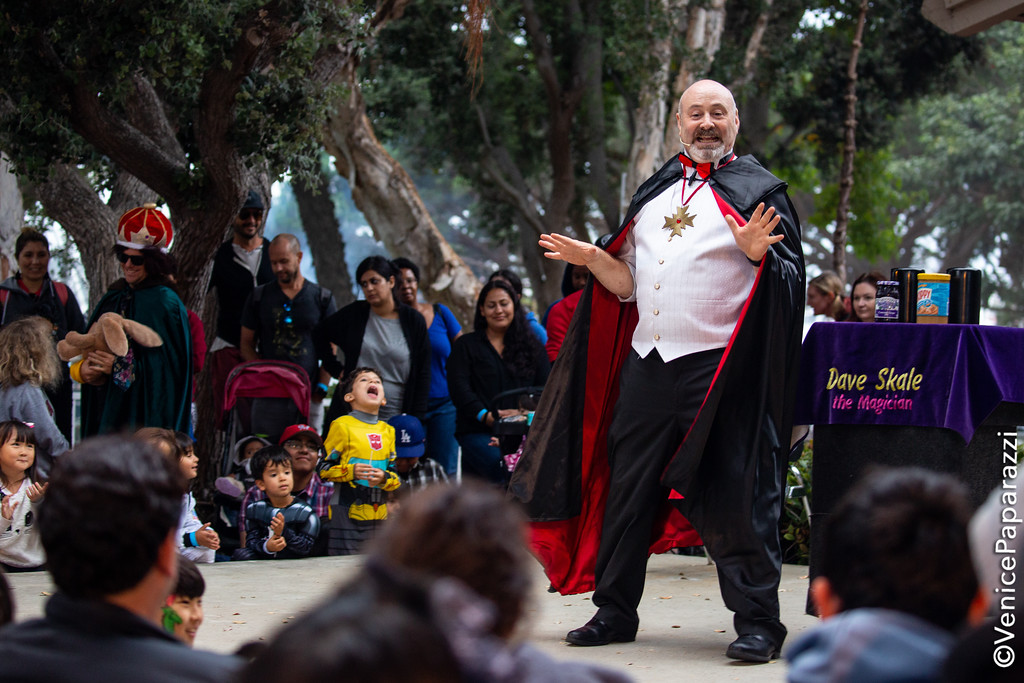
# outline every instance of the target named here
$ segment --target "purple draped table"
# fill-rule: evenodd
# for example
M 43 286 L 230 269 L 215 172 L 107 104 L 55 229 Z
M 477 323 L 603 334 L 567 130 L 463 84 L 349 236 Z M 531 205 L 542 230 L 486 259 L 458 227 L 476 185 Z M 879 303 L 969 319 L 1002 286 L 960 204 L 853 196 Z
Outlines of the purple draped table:
M 991 490 L 1003 483 L 1004 465 L 1011 462 L 1003 434 L 1015 432 L 1016 425 L 1024 424 L 1024 329 L 971 325 L 876 323 L 816 323 L 810 328 L 802 346 L 801 368 L 795 410 L 795 424 L 815 425 L 812 473 L 810 578 L 816 577 L 822 525 L 841 496 L 871 465 L 918 466 L 953 474 L 966 484 L 973 506 L 980 505 Z
M 970 443 L 976 429 L 1001 402 L 1024 403 L 1024 329 L 974 325 L 874 323 L 816 323 L 811 327 L 803 343 L 800 378 L 795 413 L 795 424 L 887 425 L 948 428 Z

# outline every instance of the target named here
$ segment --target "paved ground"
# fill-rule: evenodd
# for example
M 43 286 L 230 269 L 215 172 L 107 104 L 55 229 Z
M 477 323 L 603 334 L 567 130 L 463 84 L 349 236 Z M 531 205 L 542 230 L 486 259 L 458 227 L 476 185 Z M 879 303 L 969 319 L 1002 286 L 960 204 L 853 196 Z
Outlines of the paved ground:
M 731 661 L 723 653 L 733 638 L 731 615 L 721 603 L 715 570 L 702 558 L 666 555 L 651 558 L 646 590 L 640 609 L 641 627 L 636 642 L 595 648 L 576 648 L 561 641 L 567 631 L 585 623 L 594 613 L 588 594 L 566 597 L 547 593 L 543 573 L 537 568 L 534 605 L 530 612 L 527 638 L 559 659 L 584 659 L 626 671 L 641 682 L 678 681 L 713 681 L 784 682 L 786 668 L 783 660 L 758 666 Z M 204 599 L 206 619 L 197 639 L 197 647 L 228 653 L 247 641 L 269 638 L 282 625 L 299 617 L 360 565 L 358 556 L 293 561 L 224 563 L 202 567 L 208 590 Z M 785 566 L 780 591 L 782 617 L 790 631 L 790 639 L 812 627 L 817 620 L 804 614 L 806 590 L 806 567 Z M 46 573 L 8 575 L 14 590 L 18 620 L 40 614 L 47 595 L 54 590 Z

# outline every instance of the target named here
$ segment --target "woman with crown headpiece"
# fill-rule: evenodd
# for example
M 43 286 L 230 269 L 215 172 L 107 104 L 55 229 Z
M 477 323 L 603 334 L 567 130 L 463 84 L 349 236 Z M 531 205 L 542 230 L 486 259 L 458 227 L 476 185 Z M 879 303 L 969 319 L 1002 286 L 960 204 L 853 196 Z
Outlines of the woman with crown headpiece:
M 191 339 L 186 308 L 173 288 L 172 276 L 177 267 L 168 252 L 173 236 L 170 220 L 151 203 L 127 212 L 120 218 L 114 252 L 123 272 L 123 278 L 115 281 L 97 304 L 90 318 L 90 327 L 104 313 L 112 312 L 149 327 L 158 334 L 162 342 L 159 346 L 145 346 L 129 341 L 128 353 L 123 356 L 101 351 L 92 351 L 72 366 L 72 377 L 82 383 L 82 436 L 149 427 L 158 427 L 190 433 L 191 359 Z

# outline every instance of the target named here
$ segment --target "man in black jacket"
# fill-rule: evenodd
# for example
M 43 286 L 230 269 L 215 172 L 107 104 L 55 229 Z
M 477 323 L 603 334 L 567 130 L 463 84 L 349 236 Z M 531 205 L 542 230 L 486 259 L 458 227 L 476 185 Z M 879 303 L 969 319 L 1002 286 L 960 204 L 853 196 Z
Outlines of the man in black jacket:
M 122 437 L 94 437 L 65 455 L 49 484 L 37 521 L 50 573 L 57 590 L 45 606 L 45 617 L 11 625 L 0 631 L 0 658 L 3 681 L 59 683 L 78 681 L 139 682 L 227 681 L 241 662 L 230 656 L 193 650 L 160 626 L 161 609 L 176 584 L 178 560 L 176 537 L 185 483 L 177 465 L 147 444 Z
M 234 221 L 232 238 L 222 244 L 215 255 L 209 288 L 215 289 L 218 305 L 217 334 L 210 348 L 211 358 L 211 383 L 214 394 L 215 415 L 220 415 L 225 382 L 231 370 L 243 360 L 239 352 L 242 308 L 246 300 L 256 286 L 268 283 L 274 279 L 268 252 L 268 243 L 261 235 L 264 219 L 264 204 L 259 194 L 251 189 L 246 200 Z
M 777 588 L 782 568 L 777 528 L 789 442 L 802 317 L 804 271 L 798 220 L 782 183 L 751 158 L 732 154 L 740 122 L 732 93 L 715 81 L 698 81 L 683 93 L 677 118 L 683 152 L 642 185 L 607 250 L 555 234 L 540 238 L 548 257 L 587 266 L 592 274 L 549 382 L 509 490 L 525 504 L 534 522 L 532 540 L 554 586 L 565 594 L 593 589 L 597 616 L 565 638 L 574 645 L 601 645 L 635 639 L 648 553 L 693 543 L 692 523 L 717 565 L 721 591 L 739 637 L 727 648 L 728 657 L 761 663 L 776 657 L 787 632 L 779 619 Z

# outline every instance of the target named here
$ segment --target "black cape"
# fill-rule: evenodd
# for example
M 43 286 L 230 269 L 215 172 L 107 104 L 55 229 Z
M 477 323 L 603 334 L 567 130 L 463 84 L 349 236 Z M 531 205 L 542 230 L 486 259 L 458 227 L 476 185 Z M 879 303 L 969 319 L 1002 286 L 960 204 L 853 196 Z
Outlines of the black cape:
M 757 507 L 758 464 L 770 448 L 770 461 L 782 464 L 771 476 L 781 477 L 789 450 L 793 405 L 798 370 L 804 298 L 804 272 L 799 220 L 786 192 L 786 184 L 767 171 L 751 156 L 735 158 L 710 173 L 708 180 L 722 210 L 744 224 L 762 201 L 782 218 L 775 232 L 786 236 L 766 253 L 711 386 L 694 423 L 661 478 L 673 499 L 664 501 L 658 529 L 652 537 L 651 552 L 663 552 L 672 547 L 700 543 L 686 519 L 701 529 L 703 503 L 720 485 L 741 486 L 752 493 L 751 507 Z M 524 504 L 531 522 L 531 544 L 555 588 L 564 594 L 591 591 L 608 486 L 607 431 L 618 394 L 619 371 L 629 350 L 637 318 L 636 303 L 623 303 L 590 277 L 549 378 L 520 460 L 510 484 L 509 495 Z M 623 222 L 606 249 L 612 254 L 617 253 L 639 209 L 686 174 L 680 157 L 671 159 L 636 191 Z

